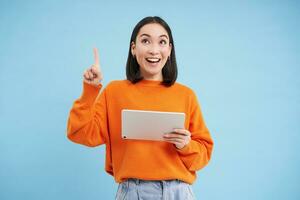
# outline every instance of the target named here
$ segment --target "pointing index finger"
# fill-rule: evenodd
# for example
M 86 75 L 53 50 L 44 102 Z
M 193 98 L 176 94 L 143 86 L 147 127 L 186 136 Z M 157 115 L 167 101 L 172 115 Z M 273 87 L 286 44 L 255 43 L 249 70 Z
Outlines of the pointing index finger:
M 95 63 L 94 64 L 99 67 L 100 66 L 99 61 L 99 56 L 98 49 L 97 48 L 93 48 Z

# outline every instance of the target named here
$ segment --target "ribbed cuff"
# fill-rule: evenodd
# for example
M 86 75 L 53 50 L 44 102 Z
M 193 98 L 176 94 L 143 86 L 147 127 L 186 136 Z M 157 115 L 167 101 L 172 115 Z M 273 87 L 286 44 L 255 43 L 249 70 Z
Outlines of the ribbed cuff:
M 196 141 L 191 140 L 189 143 L 188 145 L 187 143 L 187 145 L 180 149 L 176 148 L 176 149 L 179 153 L 184 155 L 190 152 L 192 148 L 192 143 Z
M 82 94 L 80 98 L 81 101 L 86 103 L 90 105 L 92 105 L 97 97 L 103 85 L 101 84 L 100 84 L 96 86 L 91 85 L 85 82 L 83 82 L 83 90 Z

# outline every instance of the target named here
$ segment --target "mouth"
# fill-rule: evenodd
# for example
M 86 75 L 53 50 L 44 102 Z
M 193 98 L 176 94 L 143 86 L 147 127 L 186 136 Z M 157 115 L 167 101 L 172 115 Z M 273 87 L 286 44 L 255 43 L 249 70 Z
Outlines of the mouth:
M 150 57 L 152 58 L 146 58 L 146 61 L 150 63 L 157 63 L 162 59 L 158 58 Z

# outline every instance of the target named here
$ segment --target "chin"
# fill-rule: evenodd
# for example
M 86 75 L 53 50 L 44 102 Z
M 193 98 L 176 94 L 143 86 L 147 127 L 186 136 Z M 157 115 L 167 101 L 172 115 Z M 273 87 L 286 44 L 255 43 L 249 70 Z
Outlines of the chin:
M 149 73 L 147 74 L 156 75 L 160 73 L 162 71 L 160 70 L 148 70 L 145 72 Z

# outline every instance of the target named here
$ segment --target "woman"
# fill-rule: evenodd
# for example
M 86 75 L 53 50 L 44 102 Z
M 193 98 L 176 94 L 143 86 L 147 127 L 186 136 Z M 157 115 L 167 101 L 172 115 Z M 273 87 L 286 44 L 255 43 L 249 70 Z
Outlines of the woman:
M 114 177 L 116 182 L 119 183 L 116 199 L 149 199 L 153 200 L 164 199 L 195 199 L 190 185 L 196 180 L 196 171 L 206 166 L 211 157 L 213 143 L 209 131 L 205 125 L 195 93 L 189 87 L 176 83 L 177 71 L 174 42 L 170 28 L 164 20 L 158 17 L 145 17 L 135 27 L 131 37 L 126 70 L 127 80 L 111 81 L 103 90 L 99 96 L 98 95 L 103 86 L 101 82 L 103 77 L 100 67 L 97 49 L 94 49 L 95 63 L 83 73 L 83 92 L 81 97 L 75 101 L 69 116 L 67 132 L 68 138 L 74 142 L 88 146 L 106 145 L 106 157 L 105 170 Z M 171 133 L 165 134 L 163 142 L 140 140 L 122 140 L 121 135 L 121 109 L 145 110 L 175 112 L 185 112 L 185 129 L 176 129 Z

